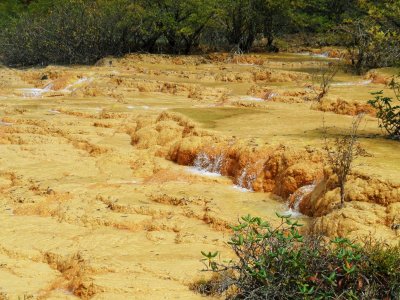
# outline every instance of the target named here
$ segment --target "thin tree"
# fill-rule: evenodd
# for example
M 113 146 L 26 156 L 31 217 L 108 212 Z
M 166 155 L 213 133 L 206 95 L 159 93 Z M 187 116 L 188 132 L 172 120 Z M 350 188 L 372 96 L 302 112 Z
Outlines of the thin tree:
M 325 120 L 323 120 L 324 139 L 325 139 L 324 149 L 327 154 L 327 164 L 335 175 L 337 176 L 338 185 L 340 189 L 340 208 L 344 208 L 345 198 L 345 187 L 350 173 L 353 167 L 354 160 L 358 157 L 365 154 L 365 150 L 360 145 L 358 141 L 358 130 L 363 117 L 363 113 L 354 118 L 348 133 L 341 137 L 336 137 L 333 143 L 329 143 L 327 139 L 327 130 L 325 124 Z
M 318 90 L 315 86 L 313 89 L 316 94 L 315 101 L 319 102 L 328 94 L 329 90 L 334 79 L 340 68 L 340 64 L 339 62 L 335 63 L 332 62 L 328 63 L 327 68 L 321 65 L 320 69 L 314 74 L 313 75 L 313 82 L 317 82 L 319 86 Z

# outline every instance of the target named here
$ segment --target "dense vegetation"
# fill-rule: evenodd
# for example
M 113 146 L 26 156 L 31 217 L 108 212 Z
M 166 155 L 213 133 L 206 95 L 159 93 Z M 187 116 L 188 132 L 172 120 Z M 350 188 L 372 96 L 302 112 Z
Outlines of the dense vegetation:
M 295 35 L 307 45 L 338 45 L 348 48 L 349 59 L 357 72 L 362 72 L 369 68 L 392 65 L 398 62 L 400 57 L 400 2 L 395 0 L 382 1 L 366 0 L 168 0 L 2 0 L 0 4 L 0 56 L 5 63 L 11 65 L 24 65 L 58 63 L 92 63 L 102 57 L 109 55 L 119 55 L 130 52 L 143 52 L 158 53 L 162 52 L 187 54 L 194 51 L 207 50 L 223 50 L 239 52 L 249 51 L 256 43 L 267 51 L 278 51 L 282 43 L 282 38 Z
M 304 237 L 298 231 L 299 224 L 286 216 L 280 216 L 282 220 L 280 226 L 274 228 L 268 223 L 256 217 L 245 216 L 238 225 L 232 227 L 234 232 L 229 243 L 237 259 L 226 262 L 219 262 L 218 253 L 203 253 L 204 259 L 207 269 L 213 271 L 216 275 L 210 280 L 198 281 L 191 287 L 204 294 L 224 294 L 226 298 L 241 299 L 394 299 L 400 299 L 400 247 L 390 247 L 364 240 L 367 244 L 361 247 L 345 238 L 337 238 L 331 241 L 327 241 L 319 237 L 310 236 Z

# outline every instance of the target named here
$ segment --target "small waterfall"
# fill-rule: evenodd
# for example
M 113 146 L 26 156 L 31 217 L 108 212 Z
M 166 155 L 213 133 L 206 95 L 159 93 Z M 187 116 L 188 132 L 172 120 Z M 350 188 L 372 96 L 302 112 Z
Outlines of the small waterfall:
M 87 82 L 89 83 L 93 81 L 93 78 L 83 77 L 73 83 L 65 87 L 62 91 L 65 92 L 71 92 L 71 93 L 75 91 L 80 85 Z
M 272 92 L 268 94 L 266 98 L 268 100 L 270 100 L 280 95 L 277 93 Z
M 288 204 L 288 209 L 285 213 L 291 214 L 293 218 L 294 217 L 300 216 L 302 215 L 299 210 L 300 204 L 306 195 L 310 194 L 314 189 L 315 189 L 316 185 L 315 183 L 301 187 L 294 193 L 293 193 L 291 197 L 294 197 L 294 200 L 290 201 L 291 203 Z
M 193 163 L 193 167 L 190 169 L 196 173 L 203 175 L 210 176 L 220 176 L 224 157 L 223 154 L 219 154 L 215 156 L 208 155 L 208 154 L 204 152 L 200 152 L 196 157 Z
M 23 97 L 28 98 L 37 98 L 42 97 L 43 94 L 52 90 L 54 84 L 50 83 L 43 88 L 26 88 L 18 89 L 22 94 Z
M 50 83 L 46 85 L 43 89 L 45 91 L 51 91 L 52 90 L 54 86 L 53 83 Z
M 254 174 L 248 173 L 248 170 L 246 166 L 242 171 L 240 175 L 237 180 L 237 185 L 234 187 L 236 188 L 243 191 L 253 191 L 253 182 L 255 181 L 256 177 L 256 175 Z

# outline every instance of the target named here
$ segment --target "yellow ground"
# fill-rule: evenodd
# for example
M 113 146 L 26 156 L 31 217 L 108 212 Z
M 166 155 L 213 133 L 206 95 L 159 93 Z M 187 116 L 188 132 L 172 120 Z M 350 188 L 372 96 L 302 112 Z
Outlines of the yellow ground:
M 331 135 L 341 134 L 351 124 L 352 116 L 316 110 L 310 100 L 315 93 L 308 88 L 312 80 L 308 72 L 331 60 L 285 54 L 268 56 L 249 56 L 240 61 L 221 60 L 198 57 L 173 57 L 134 55 L 119 59 L 104 59 L 96 66 L 58 67 L 20 70 L 0 69 L 0 298 L 11 299 L 88 299 L 196 299 L 201 297 L 189 290 L 188 285 L 201 275 L 200 250 L 219 250 L 229 256 L 229 250 L 225 243 L 230 235 L 228 224 L 235 223 L 241 215 L 249 214 L 259 215 L 274 223 L 278 221 L 274 213 L 286 210 L 286 200 L 267 193 L 247 192 L 234 188 L 234 181 L 229 177 L 208 176 L 193 172 L 189 167 L 176 164 L 160 153 L 168 150 L 168 141 L 157 142 L 165 147 L 153 147 L 151 134 L 147 145 L 136 146 L 132 138 L 138 127 L 165 111 L 177 112 L 197 122 L 197 127 L 209 130 L 214 134 L 274 147 L 281 144 L 296 148 L 322 148 L 322 116 Z M 384 139 L 375 118 L 366 116 L 361 129 L 361 143 L 372 156 L 361 159 L 357 171 L 398 186 L 400 182 L 400 143 Z M 378 82 L 364 85 L 334 86 L 329 96 L 334 102 L 338 96 L 349 103 L 370 99 L 369 92 L 388 88 Z M 266 101 L 247 97 L 259 97 L 260 89 L 279 94 Z M 341 82 L 359 82 L 367 79 L 342 74 L 336 79 Z M 387 224 L 378 228 L 385 237 L 393 237 Z M 389 206 L 390 215 L 399 215 L 400 206 Z M 364 230 L 374 230 L 375 223 L 371 222 Z M 309 218 L 301 217 L 303 223 L 309 223 Z M 297 73 L 292 70 L 308 70 Z

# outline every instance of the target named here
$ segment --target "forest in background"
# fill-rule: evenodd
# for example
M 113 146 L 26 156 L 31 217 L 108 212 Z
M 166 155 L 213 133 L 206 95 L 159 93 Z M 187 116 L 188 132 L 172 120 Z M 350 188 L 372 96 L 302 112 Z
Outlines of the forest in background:
M 152 53 L 186 54 L 219 51 L 242 53 L 256 50 L 260 51 L 275 52 L 294 49 L 294 44 L 308 47 L 337 46 L 347 49 L 348 60 L 357 74 L 372 68 L 397 65 L 400 60 L 400 1 L 394 0 L 383 1 L 367 0 L 162 0 L 2 0 L 0 4 L 0 59 L 5 65 L 14 66 L 58 64 L 91 64 L 103 57 L 110 55 L 118 56 L 133 52 Z

